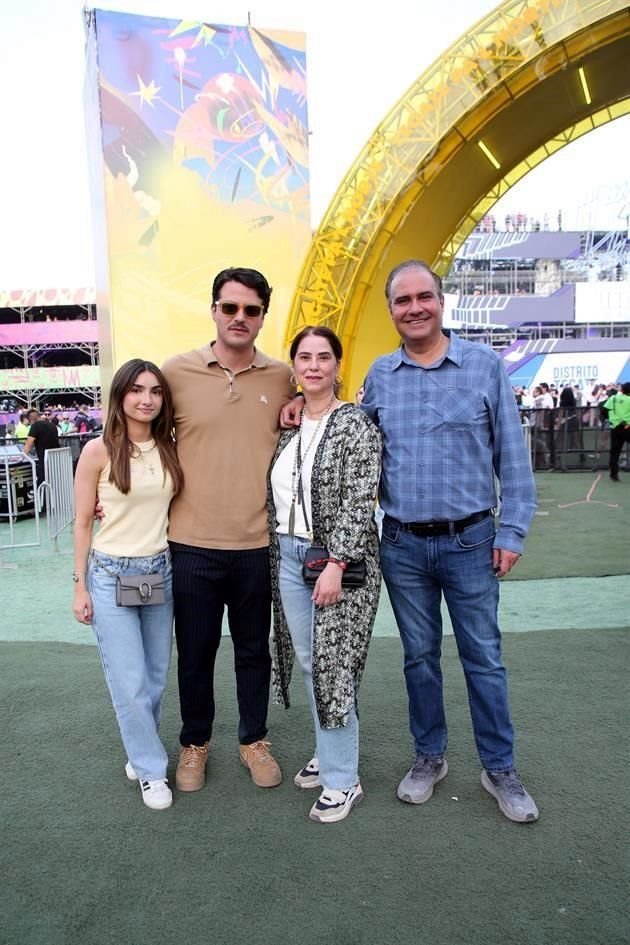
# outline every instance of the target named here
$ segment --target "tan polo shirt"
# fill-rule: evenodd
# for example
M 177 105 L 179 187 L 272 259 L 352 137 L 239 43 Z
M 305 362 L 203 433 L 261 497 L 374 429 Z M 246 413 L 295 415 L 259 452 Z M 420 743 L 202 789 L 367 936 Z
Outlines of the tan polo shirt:
M 169 539 L 186 545 L 227 550 L 238 550 L 265 547 L 269 544 L 266 505 L 267 473 L 279 437 L 279 412 L 294 392 L 290 381 L 291 367 L 257 351 L 249 368 L 234 375 L 221 368 L 210 344 L 203 348 L 173 357 L 164 364 L 163 371 L 173 394 L 178 455 L 185 477 L 184 488 L 171 504 L 169 520 Z

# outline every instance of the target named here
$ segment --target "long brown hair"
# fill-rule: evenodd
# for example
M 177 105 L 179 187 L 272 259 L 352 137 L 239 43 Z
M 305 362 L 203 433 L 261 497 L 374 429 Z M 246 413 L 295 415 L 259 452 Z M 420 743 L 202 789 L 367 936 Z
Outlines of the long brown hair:
M 128 435 L 126 419 L 123 409 L 123 401 L 126 394 L 132 389 L 140 373 L 147 371 L 154 374 L 162 390 L 163 400 L 162 408 L 159 414 L 151 423 L 151 431 L 160 455 L 163 469 L 170 474 L 176 496 L 183 486 L 183 473 L 178 461 L 174 438 L 174 414 L 171 392 L 164 375 L 154 363 L 136 358 L 124 363 L 116 372 L 111 383 L 108 412 L 103 433 L 103 439 L 110 461 L 109 481 L 123 494 L 128 494 L 131 486 L 130 467 L 130 457 L 134 452 L 135 447 Z

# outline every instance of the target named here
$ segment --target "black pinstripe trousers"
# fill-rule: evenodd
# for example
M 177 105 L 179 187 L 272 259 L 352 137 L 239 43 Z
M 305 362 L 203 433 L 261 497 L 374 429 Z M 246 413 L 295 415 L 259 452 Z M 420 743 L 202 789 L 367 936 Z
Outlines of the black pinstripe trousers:
M 269 549 L 233 550 L 206 549 L 170 542 L 172 556 L 175 627 L 178 655 L 178 679 L 182 725 L 180 740 L 182 745 L 200 745 L 210 739 L 215 713 L 214 688 L 214 665 L 221 637 L 221 626 L 225 606 L 234 649 L 234 660 L 240 720 L 238 733 L 240 744 L 250 744 L 266 736 L 271 665 L 269 642 L 271 615 L 271 595 Z

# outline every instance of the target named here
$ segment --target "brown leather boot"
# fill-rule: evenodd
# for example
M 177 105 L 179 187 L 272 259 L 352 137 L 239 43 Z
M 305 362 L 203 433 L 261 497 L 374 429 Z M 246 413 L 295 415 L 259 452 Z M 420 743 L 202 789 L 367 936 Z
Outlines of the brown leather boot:
M 282 781 L 282 774 L 279 766 L 269 751 L 271 742 L 261 740 L 252 744 L 239 746 L 240 757 L 242 764 L 250 770 L 252 779 L 257 786 L 267 788 L 279 785 Z
M 176 772 L 176 786 L 179 791 L 186 792 L 192 792 L 200 790 L 205 784 L 205 771 L 208 755 L 208 741 L 201 746 L 193 745 L 180 747 L 180 754 L 178 766 Z

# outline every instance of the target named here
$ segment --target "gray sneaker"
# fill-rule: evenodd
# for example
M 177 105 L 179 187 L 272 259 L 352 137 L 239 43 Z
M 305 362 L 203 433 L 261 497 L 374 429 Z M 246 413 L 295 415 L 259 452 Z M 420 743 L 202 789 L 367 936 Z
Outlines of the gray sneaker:
M 432 795 L 435 784 L 445 778 L 448 772 L 448 766 L 446 760 L 442 758 L 432 758 L 422 755 L 418 755 L 413 766 L 400 783 L 397 790 L 397 797 L 404 802 L 414 804 L 420 804 L 429 800 Z
M 483 770 L 481 777 L 481 782 L 484 788 L 495 798 L 502 813 L 509 819 L 516 822 L 535 822 L 539 816 L 539 811 L 533 799 L 525 789 L 515 769 L 511 769 L 507 772 L 493 773 Z

